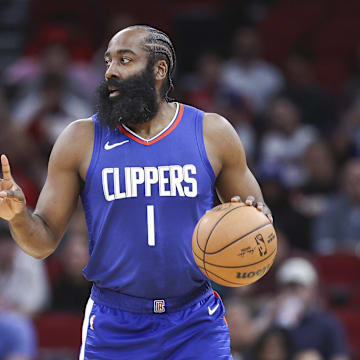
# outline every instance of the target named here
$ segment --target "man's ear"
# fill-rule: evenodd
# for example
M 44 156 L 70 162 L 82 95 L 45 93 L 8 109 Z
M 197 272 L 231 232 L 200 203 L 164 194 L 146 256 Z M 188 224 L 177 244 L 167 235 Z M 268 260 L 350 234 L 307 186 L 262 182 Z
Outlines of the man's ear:
M 164 60 L 160 60 L 156 63 L 155 68 L 155 79 L 158 80 L 162 80 L 166 78 L 168 70 L 168 66 L 166 61 Z

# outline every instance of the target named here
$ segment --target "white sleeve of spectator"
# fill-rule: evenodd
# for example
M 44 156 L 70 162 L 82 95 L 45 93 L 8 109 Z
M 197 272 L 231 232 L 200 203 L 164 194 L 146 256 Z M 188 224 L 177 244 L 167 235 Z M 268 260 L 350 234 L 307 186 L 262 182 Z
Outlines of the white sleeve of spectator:
M 27 280 L 21 283 L 21 286 L 18 286 L 18 290 L 21 291 L 21 297 L 17 302 L 21 311 L 32 314 L 43 310 L 49 302 L 49 286 L 48 279 L 44 262 L 41 260 L 37 260 L 18 249 L 15 259 L 15 271 L 21 271 L 22 275 L 22 278 Z M 15 276 L 14 278 L 19 278 L 19 276 Z

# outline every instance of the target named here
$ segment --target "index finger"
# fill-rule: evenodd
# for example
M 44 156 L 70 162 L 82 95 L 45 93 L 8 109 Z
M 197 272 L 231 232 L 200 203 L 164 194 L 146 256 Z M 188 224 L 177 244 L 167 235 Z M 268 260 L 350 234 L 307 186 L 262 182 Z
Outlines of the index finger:
M 1 161 L 3 177 L 4 180 L 12 180 L 10 168 L 9 162 L 6 156 L 7 155 L 3 155 L 5 154 L 1 155 Z

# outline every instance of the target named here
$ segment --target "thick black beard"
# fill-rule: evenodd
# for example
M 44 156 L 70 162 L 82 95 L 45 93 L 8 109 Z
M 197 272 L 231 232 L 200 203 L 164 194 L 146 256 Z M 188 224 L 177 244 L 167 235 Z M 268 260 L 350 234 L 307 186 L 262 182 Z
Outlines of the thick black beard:
M 119 124 L 132 125 L 146 123 L 154 118 L 158 111 L 159 107 L 155 85 L 155 76 L 153 68 L 153 62 L 149 60 L 147 66 L 144 70 L 137 74 L 133 75 L 126 79 L 120 81 L 113 78 L 106 81 L 102 81 L 99 86 L 97 91 L 98 95 L 98 101 L 96 106 L 98 119 L 102 125 L 111 129 L 115 129 Z M 109 97 L 110 92 L 107 86 L 115 86 L 118 90 L 120 94 L 114 97 Z

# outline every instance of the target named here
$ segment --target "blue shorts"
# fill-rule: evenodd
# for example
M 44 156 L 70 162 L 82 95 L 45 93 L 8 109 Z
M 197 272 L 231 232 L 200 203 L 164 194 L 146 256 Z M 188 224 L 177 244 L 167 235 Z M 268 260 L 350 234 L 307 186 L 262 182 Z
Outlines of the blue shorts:
M 185 304 L 183 299 L 165 299 L 147 300 L 128 296 L 110 291 L 106 291 L 93 287 L 92 293 L 86 308 L 82 337 L 83 343 L 80 355 L 80 360 L 210 360 L 231 360 L 230 341 L 228 326 L 224 317 L 225 311 L 221 300 L 207 284 L 195 294 L 185 298 Z

